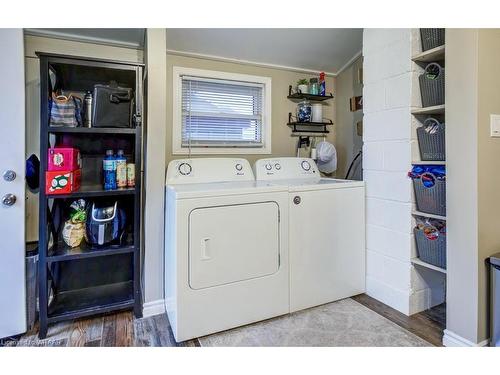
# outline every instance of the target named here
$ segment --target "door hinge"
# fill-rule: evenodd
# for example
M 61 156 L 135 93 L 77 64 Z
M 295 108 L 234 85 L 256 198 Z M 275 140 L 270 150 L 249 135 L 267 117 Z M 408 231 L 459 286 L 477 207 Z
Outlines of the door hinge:
M 134 114 L 134 122 L 136 126 L 141 126 L 142 120 L 141 114 L 139 112 L 138 114 Z

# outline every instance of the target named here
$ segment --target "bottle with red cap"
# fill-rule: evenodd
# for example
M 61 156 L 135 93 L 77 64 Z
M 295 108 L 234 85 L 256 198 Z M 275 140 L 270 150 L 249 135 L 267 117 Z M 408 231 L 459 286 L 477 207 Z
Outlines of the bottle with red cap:
M 319 93 L 321 96 L 325 96 L 326 94 L 326 90 L 325 73 L 323 72 L 320 73 L 319 83 L 320 89 L 319 88 Z

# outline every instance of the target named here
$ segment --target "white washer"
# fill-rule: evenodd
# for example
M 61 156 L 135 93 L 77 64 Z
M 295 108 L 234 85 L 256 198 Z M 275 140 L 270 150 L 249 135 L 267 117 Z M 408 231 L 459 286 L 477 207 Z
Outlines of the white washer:
M 288 220 L 288 193 L 286 187 L 255 182 L 252 170 L 246 159 L 201 158 L 170 161 L 167 172 L 165 236 L 165 284 L 166 308 L 175 339 L 182 341 L 288 313 L 289 307 Z
M 321 177 L 313 159 L 293 158 L 260 159 L 255 163 L 254 170 L 257 181 L 264 181 L 287 186 L 289 193 L 289 242 L 290 264 L 290 308 L 291 312 L 330 302 L 365 292 L 365 208 L 364 183 L 360 181 L 341 180 Z

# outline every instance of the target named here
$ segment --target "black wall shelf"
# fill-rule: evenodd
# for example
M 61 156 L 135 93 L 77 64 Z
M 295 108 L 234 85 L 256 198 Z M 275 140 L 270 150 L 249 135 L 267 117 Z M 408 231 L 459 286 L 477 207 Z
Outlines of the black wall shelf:
M 292 113 L 289 113 L 288 121 L 287 125 L 292 127 L 292 132 L 297 133 L 323 133 L 328 134 L 329 132 L 327 126 L 333 125 L 333 121 L 329 120 L 326 122 L 302 122 L 292 121 L 293 116 Z
M 289 87 L 289 92 L 287 98 L 295 101 L 302 100 L 306 99 L 312 101 L 323 101 L 331 99 L 333 99 L 333 95 L 334 94 L 330 93 L 327 95 L 317 95 L 302 93 L 293 93 L 292 90 L 293 89 L 291 85 Z
M 46 338 L 49 323 L 126 309 L 133 309 L 135 317 L 142 317 L 141 265 L 141 220 L 142 174 L 143 124 L 137 121 L 129 128 L 50 127 L 49 122 L 48 104 L 50 95 L 49 71 L 55 72 L 58 78 L 58 89 L 81 92 L 92 89 L 94 84 L 106 84 L 113 80 L 132 88 L 135 93 L 133 117 L 141 120 L 143 100 L 143 65 L 132 63 L 40 53 L 36 53 L 40 60 L 40 88 L 41 92 L 40 167 L 39 230 L 39 271 L 38 275 L 39 301 L 40 338 Z M 121 243 L 95 248 L 83 241 L 78 247 L 70 248 L 62 240 L 61 234 L 67 210 L 72 201 L 81 198 L 88 201 L 119 200 L 126 213 L 127 220 L 126 235 Z M 81 188 L 71 193 L 51 195 L 45 193 L 45 172 L 47 172 L 49 140 L 57 146 L 79 148 L 82 160 Z M 104 190 L 102 183 L 102 162 L 106 149 L 123 149 L 128 161 L 135 164 L 135 187 L 112 190 Z M 49 248 L 51 239 L 55 243 Z

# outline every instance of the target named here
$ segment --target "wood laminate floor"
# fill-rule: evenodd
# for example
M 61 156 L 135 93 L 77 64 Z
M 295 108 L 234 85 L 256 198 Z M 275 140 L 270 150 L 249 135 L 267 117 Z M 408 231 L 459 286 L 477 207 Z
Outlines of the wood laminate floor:
M 446 306 L 444 303 L 425 311 L 409 316 L 406 315 L 365 294 L 361 294 L 351 298 L 395 323 L 396 324 L 436 346 L 442 346 L 442 342 L 443 332 L 446 326 Z
M 50 325 L 47 338 L 43 340 L 38 339 L 38 329 L 37 325 L 30 331 L 19 337 L 8 339 L 0 340 L 0 346 L 54 346 L 65 347 L 69 346 L 94 347 L 114 347 L 129 346 L 152 347 L 156 346 L 167 347 L 185 346 L 190 347 L 201 346 L 197 339 L 179 343 L 175 342 L 166 314 L 140 319 L 133 319 L 133 313 L 128 311 Z M 430 310 L 409 317 L 366 295 L 362 294 L 354 297 L 353 299 L 410 332 L 436 346 L 442 346 L 442 337 L 445 324 L 445 309 L 444 304 Z

